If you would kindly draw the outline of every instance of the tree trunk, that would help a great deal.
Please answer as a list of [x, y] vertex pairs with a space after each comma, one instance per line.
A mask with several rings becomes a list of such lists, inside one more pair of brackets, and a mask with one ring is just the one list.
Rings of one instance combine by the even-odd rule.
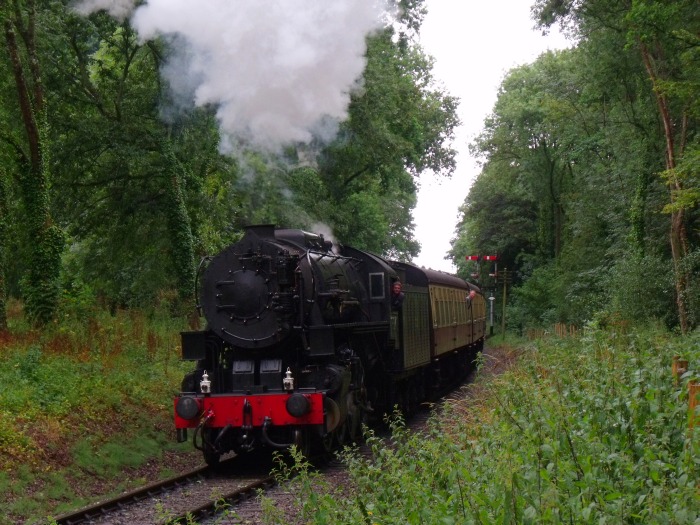
[[[36, 8], [34, 0], [27, 2], [27, 12], [24, 18], [19, 3], [14, 3], [11, 17], [8, 2], [0, 0], [0, 7], [6, 15], [4, 22], [5, 41], [18, 95], [18, 102], [27, 138], [27, 152], [18, 151], [19, 177], [23, 193], [29, 237], [32, 241], [30, 260], [28, 266], [28, 284], [24, 292], [27, 312], [32, 321], [43, 325], [54, 317], [59, 297], [58, 281], [60, 270], [60, 259], [63, 246], [63, 232], [53, 222], [50, 211], [48, 163], [46, 157], [46, 134], [44, 97], [35, 37]], [[20, 41], [24, 47], [24, 54], [19, 50]], [[26, 55], [26, 66], [21, 60]], [[17, 33], [21, 37], [18, 42]]]
[[190, 220], [183, 194], [181, 176], [183, 169], [169, 144], [164, 145], [166, 157], [168, 161], [168, 173], [166, 193], [169, 202], [167, 207], [168, 213], [168, 226], [170, 235], [173, 264], [177, 281], [178, 293], [180, 300], [187, 300], [193, 297], [194, 287], [194, 251]]
[[[682, 260], [688, 250], [688, 241], [685, 226], [684, 210], [680, 208], [671, 212], [670, 244], [674, 265], [676, 300], [681, 331], [685, 334], [688, 330], [688, 314], [685, 299], [688, 277], [682, 269]], [[653, 59], [648, 48], [644, 43], [640, 41], [640, 49], [645, 67], [651, 81], [661, 119], [663, 124], [665, 141], [665, 163], [667, 172], [673, 174], [676, 166], [674, 129], [667, 98], [659, 86], [659, 79], [653, 64]], [[682, 182], [674, 174], [669, 182], [671, 203], [675, 200], [674, 195], [682, 190]]]

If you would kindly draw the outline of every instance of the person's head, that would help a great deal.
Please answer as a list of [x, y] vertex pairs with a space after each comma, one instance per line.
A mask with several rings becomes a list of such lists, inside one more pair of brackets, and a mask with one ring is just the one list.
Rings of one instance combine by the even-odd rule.
[[396, 281], [393, 283], [392, 290], [393, 294], [396, 295], [400, 294], [402, 290], [402, 285], [400, 281]]

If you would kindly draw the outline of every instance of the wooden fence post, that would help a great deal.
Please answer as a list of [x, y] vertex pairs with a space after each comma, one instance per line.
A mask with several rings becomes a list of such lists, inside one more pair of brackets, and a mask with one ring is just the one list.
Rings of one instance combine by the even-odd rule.
[[696, 381], [692, 381], [688, 383], [689, 397], [689, 406], [688, 410], [689, 414], [689, 428], [692, 430], [697, 422], [700, 422], [700, 418], [695, 413], [700, 400], [700, 382]]
[[679, 355], [674, 355], [672, 362], [672, 372], [675, 385], [679, 385], [681, 376], [687, 371], [688, 367], [688, 361], [683, 359]]

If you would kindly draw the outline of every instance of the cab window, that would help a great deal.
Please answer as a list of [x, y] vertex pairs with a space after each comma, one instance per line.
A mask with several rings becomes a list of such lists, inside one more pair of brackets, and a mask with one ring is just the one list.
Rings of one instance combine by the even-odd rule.
[[370, 299], [385, 299], [385, 275], [382, 273], [370, 273], [369, 277]]

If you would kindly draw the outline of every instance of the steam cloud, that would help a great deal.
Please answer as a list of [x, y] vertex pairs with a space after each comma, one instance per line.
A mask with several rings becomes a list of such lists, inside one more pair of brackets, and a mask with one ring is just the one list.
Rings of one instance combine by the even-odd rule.
[[76, 11], [84, 15], [101, 10], [106, 10], [109, 14], [118, 19], [121, 20], [125, 19], [133, 10], [135, 6], [136, 0], [83, 0], [78, 2], [74, 7]]
[[217, 115], [222, 132], [231, 142], [242, 141], [273, 152], [288, 143], [307, 141], [331, 121], [341, 120], [346, 116], [350, 93], [356, 87], [365, 65], [365, 36], [380, 26], [386, 7], [383, 0], [201, 0], [149, 0], [135, 9], [133, 0], [82, 0], [75, 9], [85, 14], [102, 9], [119, 18], [130, 16], [132, 25], [144, 41], [163, 34], [174, 45], [175, 53], [163, 71], [178, 99], [186, 99], [198, 106], [211, 104], [217, 107]]

